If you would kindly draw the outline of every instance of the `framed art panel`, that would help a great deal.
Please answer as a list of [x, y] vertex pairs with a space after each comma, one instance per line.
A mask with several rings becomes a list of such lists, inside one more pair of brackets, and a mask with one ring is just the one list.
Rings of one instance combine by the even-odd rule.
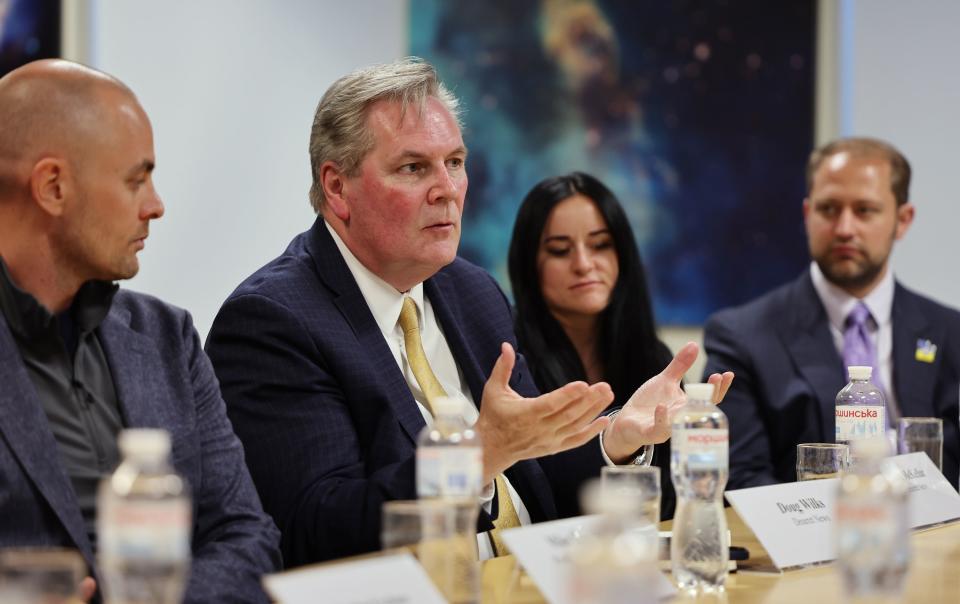
[[507, 290], [506, 253], [516, 210], [527, 191], [542, 178], [581, 169], [597, 176], [616, 193], [628, 212], [648, 273], [658, 323], [668, 325], [699, 325], [713, 310], [750, 299], [796, 276], [808, 260], [802, 226], [805, 160], [813, 144], [815, 2], [804, 0], [773, 2], [758, 0], [635, 0], [493, 0], [451, 3], [440, 0], [410, 0], [410, 52], [433, 63], [463, 104], [470, 181], [460, 254], [492, 271]]
[[0, 0], [0, 76], [28, 62], [43, 58], [51, 58], [60, 56], [61, 17], [61, 0]]

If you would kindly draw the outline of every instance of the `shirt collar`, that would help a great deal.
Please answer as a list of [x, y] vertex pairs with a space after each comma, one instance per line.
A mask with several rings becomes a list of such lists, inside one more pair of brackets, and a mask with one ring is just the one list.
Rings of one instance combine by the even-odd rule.
[[[0, 308], [12, 332], [21, 339], [30, 339], [44, 337], [57, 331], [53, 321], [55, 316], [28, 292], [19, 288], [13, 281], [4, 261], [0, 257]], [[94, 280], [83, 283], [67, 312], [73, 311], [78, 331], [82, 334], [96, 329], [108, 313], [118, 287], [115, 283]]]
[[827, 313], [831, 325], [842, 332], [844, 331], [846, 318], [858, 302], [862, 301], [867, 307], [878, 327], [888, 325], [891, 321], [892, 306], [895, 287], [892, 271], [889, 266], [884, 276], [875, 288], [861, 300], [851, 295], [828, 280], [815, 261], [810, 263], [810, 272], [814, 287]]
[[408, 296], [413, 299], [417, 307], [421, 325], [423, 324], [424, 308], [423, 284], [419, 283], [407, 292], [400, 292], [371, 271], [356, 258], [332, 227], [325, 221], [325, 226], [332, 237], [356, 282], [380, 330], [386, 337], [393, 332], [398, 322], [404, 298]]

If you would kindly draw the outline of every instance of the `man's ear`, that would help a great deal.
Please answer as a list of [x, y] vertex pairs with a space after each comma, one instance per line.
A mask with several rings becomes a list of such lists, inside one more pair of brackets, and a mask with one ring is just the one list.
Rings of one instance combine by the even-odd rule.
[[915, 206], [911, 203], [906, 203], [897, 207], [897, 222], [895, 234], [895, 239], [900, 240], [906, 233], [913, 221], [915, 214]]
[[34, 202], [44, 211], [53, 217], [62, 215], [67, 201], [73, 190], [73, 184], [70, 172], [64, 159], [52, 157], [47, 157], [40, 160], [34, 165], [30, 175], [30, 189]]
[[337, 164], [331, 161], [325, 161], [320, 168], [320, 180], [324, 193], [326, 207], [338, 218], [345, 223], [349, 220], [350, 212], [348, 197], [349, 182], [342, 170]]

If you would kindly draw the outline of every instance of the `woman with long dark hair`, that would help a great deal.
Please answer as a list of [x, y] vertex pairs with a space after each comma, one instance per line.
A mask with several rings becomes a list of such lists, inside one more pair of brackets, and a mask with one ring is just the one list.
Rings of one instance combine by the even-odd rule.
[[[596, 178], [582, 172], [542, 180], [526, 196], [517, 215], [509, 251], [508, 266], [516, 307], [516, 333], [539, 389], [549, 391], [573, 381], [608, 382], [616, 396], [613, 406], [622, 406], [645, 381], [661, 372], [673, 359], [670, 351], [657, 337], [644, 269], [627, 216], [614, 194]], [[669, 443], [658, 445], [653, 462], [662, 469], [662, 518], [672, 518], [675, 500], [669, 473]], [[718, 386], [717, 399], [721, 398], [733, 374], [711, 378]], [[577, 513], [573, 508], [562, 512]]]

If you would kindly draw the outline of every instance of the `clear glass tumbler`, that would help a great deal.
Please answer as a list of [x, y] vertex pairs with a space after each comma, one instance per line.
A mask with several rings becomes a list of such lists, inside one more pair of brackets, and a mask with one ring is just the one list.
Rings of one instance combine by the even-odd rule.
[[849, 467], [849, 449], [847, 444], [827, 443], [803, 443], [797, 445], [797, 460], [796, 465], [797, 481], [818, 480], [838, 477], [840, 472]]
[[925, 417], [903, 417], [898, 420], [897, 433], [897, 447], [900, 454], [924, 451], [931, 459], [938, 469], [942, 471], [943, 443], [943, 424], [941, 419]]

